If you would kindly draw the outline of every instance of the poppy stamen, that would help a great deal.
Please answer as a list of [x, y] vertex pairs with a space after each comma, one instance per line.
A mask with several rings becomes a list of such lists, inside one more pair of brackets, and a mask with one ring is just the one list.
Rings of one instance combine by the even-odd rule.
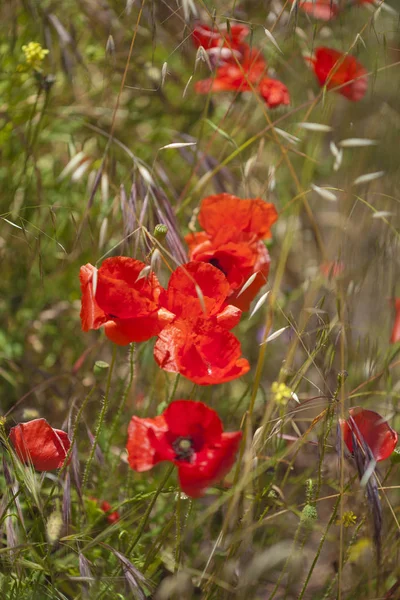
[[175, 459], [186, 462], [191, 462], [191, 459], [195, 451], [193, 445], [193, 440], [189, 437], [178, 437], [173, 443], [172, 445], [175, 452]]
[[225, 271], [221, 265], [220, 261], [216, 258], [212, 258], [207, 262], [213, 266], [218, 269], [226, 276], [227, 276], [227, 272]]

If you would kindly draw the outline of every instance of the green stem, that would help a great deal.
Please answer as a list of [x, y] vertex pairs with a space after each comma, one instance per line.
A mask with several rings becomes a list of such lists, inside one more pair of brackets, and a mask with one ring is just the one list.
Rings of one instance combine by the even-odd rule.
[[91, 467], [93, 462], [101, 431], [104, 422], [108, 407], [109, 401], [109, 396], [113, 371], [115, 365], [117, 352], [117, 346], [114, 344], [112, 359], [108, 375], [106, 390], [103, 401], [102, 407], [100, 413], [93, 443], [88, 460], [86, 464], [82, 482], [82, 496], [85, 490], [90, 472]]
[[140, 524], [139, 525], [137, 533], [133, 541], [127, 551], [126, 555], [128, 559], [134, 549], [140, 538], [146, 526], [151, 513], [156, 501], [162, 490], [166, 484], [175, 466], [172, 464], [166, 473], [157, 490], [148, 506]]
[[135, 355], [135, 345], [133, 342], [130, 346], [129, 356], [130, 366], [129, 378], [116, 413], [111, 425], [110, 429], [110, 433], [106, 441], [104, 451], [106, 455], [108, 453], [112, 438], [114, 434], [127, 399], [132, 386], [133, 381], [135, 376], [135, 363], [134, 359]]
[[322, 536], [318, 547], [317, 552], [311, 565], [305, 581], [299, 596], [298, 595], [298, 600], [302, 600], [307, 589], [308, 584], [312, 575], [313, 571], [321, 553], [323, 545], [324, 545], [328, 532], [336, 517], [339, 504], [341, 500], [341, 495], [339, 495], [335, 503], [332, 513], [331, 517], [325, 530]]

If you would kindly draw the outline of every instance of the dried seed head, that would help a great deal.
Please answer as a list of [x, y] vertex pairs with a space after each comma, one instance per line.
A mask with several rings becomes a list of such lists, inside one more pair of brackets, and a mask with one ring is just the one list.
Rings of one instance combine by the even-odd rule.
[[58, 511], [54, 511], [49, 517], [46, 524], [46, 532], [47, 538], [50, 544], [53, 544], [59, 540], [62, 531], [63, 525], [62, 515]]

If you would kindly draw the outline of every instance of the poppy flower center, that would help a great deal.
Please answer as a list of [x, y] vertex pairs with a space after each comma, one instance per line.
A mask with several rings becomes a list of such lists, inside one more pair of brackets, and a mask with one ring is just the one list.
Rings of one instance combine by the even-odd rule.
[[218, 269], [226, 276], [228, 275], [217, 258], [212, 258], [207, 262], [213, 266]]
[[178, 437], [172, 444], [175, 454], [175, 459], [186, 462], [190, 462], [192, 457], [195, 452], [193, 445], [193, 440], [189, 437]]

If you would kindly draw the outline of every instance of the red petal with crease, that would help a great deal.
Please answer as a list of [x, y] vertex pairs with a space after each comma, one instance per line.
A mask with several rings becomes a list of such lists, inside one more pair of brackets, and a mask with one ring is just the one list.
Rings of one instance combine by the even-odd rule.
[[140, 261], [127, 257], [114, 257], [105, 260], [98, 271], [98, 278], [96, 292], [96, 299], [98, 304], [110, 318], [127, 319], [148, 316], [159, 308], [159, 300], [162, 289], [155, 275], [151, 273], [147, 276], [140, 276], [146, 265]]
[[200, 224], [213, 239], [214, 244], [218, 245], [224, 242], [229, 242], [239, 232], [253, 233], [258, 239], [262, 239], [271, 237], [270, 229], [277, 219], [277, 211], [273, 204], [265, 202], [259, 198], [251, 199], [242, 199], [227, 193], [223, 193], [206, 197], [202, 201], [198, 219]]
[[70, 441], [66, 432], [51, 427], [45, 419], [36, 419], [25, 423], [21, 423], [14, 427], [10, 431], [9, 438], [20, 460], [25, 463], [32, 463], [35, 469], [42, 471], [47, 471], [60, 468], [63, 464], [68, 451], [70, 447]]
[[361, 407], [354, 407], [349, 410], [350, 418], [345, 421], [340, 421], [344, 441], [349, 451], [353, 453], [353, 447], [352, 432], [359, 442], [363, 441], [370, 449], [373, 455], [377, 461], [382, 461], [389, 457], [397, 446], [398, 436], [397, 432], [393, 430], [380, 414], [374, 411], [365, 409]]
[[155, 336], [169, 323], [176, 317], [165, 309], [161, 309], [147, 317], [142, 317], [130, 319], [116, 319], [113, 321], [108, 321], [105, 325], [105, 334], [112, 342], [123, 346], [133, 342], [139, 342], [146, 341]]
[[168, 285], [166, 307], [170, 311], [178, 317], [182, 317], [188, 320], [192, 320], [205, 315], [210, 316], [216, 314], [220, 309], [224, 303], [229, 292], [229, 285], [225, 277], [221, 271], [209, 264], [193, 261], [177, 268], [172, 274]]
[[204, 319], [200, 319], [190, 327], [180, 319], [167, 327], [160, 333], [154, 349], [154, 357], [159, 366], [165, 370], [172, 372], [178, 372], [192, 381], [201, 385], [208, 385], [226, 382], [240, 377], [249, 371], [250, 366], [247, 360], [241, 357], [241, 348], [240, 343], [234, 335], [222, 327]]
[[180, 463], [178, 466], [179, 479], [182, 490], [189, 496], [194, 498], [202, 496], [208, 487], [222, 480], [232, 467], [235, 461], [235, 457], [240, 444], [242, 432], [236, 432], [234, 433], [223, 433], [219, 442], [201, 452], [197, 453], [193, 463]]
[[82, 331], [88, 331], [91, 329], [97, 329], [103, 325], [107, 321], [107, 317], [103, 310], [98, 305], [94, 297], [93, 290], [93, 278], [94, 274], [97, 270], [94, 266], [89, 263], [80, 268], [80, 282], [82, 295], [81, 302], [81, 310], [80, 314]]
[[150, 470], [156, 464], [165, 458], [160, 457], [154, 446], [153, 440], [158, 439], [163, 440], [165, 432], [169, 429], [163, 415], [153, 418], [155, 419], [147, 418], [143, 419], [135, 416], [132, 417], [128, 429], [128, 439], [126, 448], [128, 452], [128, 461], [131, 468], [139, 472]]

